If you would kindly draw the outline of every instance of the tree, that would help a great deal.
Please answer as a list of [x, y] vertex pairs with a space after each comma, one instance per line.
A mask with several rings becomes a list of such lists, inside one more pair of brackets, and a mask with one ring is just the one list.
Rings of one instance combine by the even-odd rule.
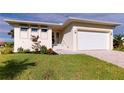
[[123, 46], [124, 40], [124, 35], [120, 34], [116, 34], [115, 36], [114, 34], [113, 44], [114, 48], [122, 48], [124, 45]]
[[14, 29], [11, 29], [9, 33], [8, 31], [8, 35], [10, 35], [12, 39], [13, 37], [14, 39]]

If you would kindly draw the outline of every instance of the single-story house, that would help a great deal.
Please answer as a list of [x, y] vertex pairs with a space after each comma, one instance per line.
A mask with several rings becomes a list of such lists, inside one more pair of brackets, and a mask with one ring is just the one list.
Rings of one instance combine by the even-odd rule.
[[78, 50], [112, 50], [113, 48], [113, 30], [115, 27], [120, 25], [119, 23], [109, 22], [95, 20], [83, 19], [71, 17], [70, 17], [63, 23], [53, 23], [45, 22], [27, 21], [21, 20], [5, 19], [6, 22], [14, 27], [14, 52], [17, 52], [17, 49], [21, 47], [25, 49], [29, 49], [32, 50], [32, 46], [31, 35], [39, 36], [39, 41], [41, 41], [41, 45], [45, 45], [48, 48], [53, 48], [54, 50], [58, 49], [71, 50], [75, 51]]

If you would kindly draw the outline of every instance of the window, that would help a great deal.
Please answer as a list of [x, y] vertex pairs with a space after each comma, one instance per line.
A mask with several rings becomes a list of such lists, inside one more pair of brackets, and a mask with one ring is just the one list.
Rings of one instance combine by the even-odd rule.
[[33, 32], [37, 32], [38, 30], [38, 28], [31, 28], [32, 33]]
[[21, 31], [27, 31], [28, 29], [28, 27], [24, 26], [22, 28], [21, 26]]
[[41, 31], [43, 32], [47, 32], [49, 30], [46, 28], [42, 28]]

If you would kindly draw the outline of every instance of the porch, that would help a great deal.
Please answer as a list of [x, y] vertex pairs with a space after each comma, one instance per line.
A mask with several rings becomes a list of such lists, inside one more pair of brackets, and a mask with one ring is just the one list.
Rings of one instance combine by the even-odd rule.
[[63, 36], [63, 31], [61, 30], [52, 30], [52, 49], [55, 50], [62, 50], [66, 48], [66, 43], [64, 43]]

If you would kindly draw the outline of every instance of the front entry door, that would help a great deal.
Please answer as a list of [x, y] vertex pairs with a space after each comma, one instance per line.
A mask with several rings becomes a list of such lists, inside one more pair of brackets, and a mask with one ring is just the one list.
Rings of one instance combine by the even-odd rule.
[[58, 32], [52, 32], [52, 45], [56, 45], [60, 43], [60, 33]]

